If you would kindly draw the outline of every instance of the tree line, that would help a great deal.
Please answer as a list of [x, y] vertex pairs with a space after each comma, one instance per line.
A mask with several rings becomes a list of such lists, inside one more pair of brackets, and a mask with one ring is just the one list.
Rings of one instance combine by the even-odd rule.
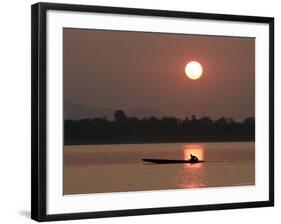
[[64, 125], [64, 140], [65, 144], [96, 144], [127, 143], [172, 142], [205, 141], [253, 141], [255, 137], [255, 118], [253, 117], [246, 118], [243, 122], [238, 122], [231, 118], [225, 118], [223, 117], [213, 121], [210, 117], [205, 117], [197, 118], [194, 114], [189, 118], [181, 119], [174, 117], [166, 117], [158, 118], [153, 116], [140, 119], [136, 117], [128, 117], [123, 110], [119, 110], [114, 113], [114, 120], [112, 121], [107, 119], [107, 117], [97, 117], [89, 119], [73, 120], [65, 120]]

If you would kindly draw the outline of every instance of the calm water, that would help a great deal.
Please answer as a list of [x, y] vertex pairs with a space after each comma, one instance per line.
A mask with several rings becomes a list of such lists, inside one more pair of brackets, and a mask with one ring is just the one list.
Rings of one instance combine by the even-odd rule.
[[[107, 192], [118, 192], [169, 189], [209, 187], [251, 185], [255, 185], [255, 147], [254, 142], [222, 142], [220, 143], [188, 143], [142, 144], [99, 145], [90, 145], [68, 146], [64, 146], [64, 194], [77, 194]], [[197, 155], [199, 159], [208, 162], [197, 164], [163, 164], [159, 165], [142, 162], [142, 158], [181, 159], [189, 159], [190, 153]]]

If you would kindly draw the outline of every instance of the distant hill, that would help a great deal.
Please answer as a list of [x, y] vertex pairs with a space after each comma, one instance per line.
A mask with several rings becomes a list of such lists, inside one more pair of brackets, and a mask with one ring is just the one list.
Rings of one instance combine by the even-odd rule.
[[133, 117], [142, 118], [147, 117], [147, 118], [152, 116], [157, 117], [162, 117], [166, 116], [165, 114], [158, 111], [151, 110], [147, 109], [136, 109], [138, 110], [125, 111], [126, 115], [130, 116], [128, 117]]
[[86, 118], [101, 117], [108, 117], [108, 119], [112, 120], [113, 118], [114, 110], [104, 108], [100, 108], [92, 107], [74, 103], [67, 102], [65, 103], [64, 104], [64, 120], [70, 120], [68, 119], [77, 120]]
[[[91, 106], [88, 106], [80, 104], [68, 102], [64, 102], [64, 120], [68, 120], [72, 119], [73, 120], [77, 120], [87, 118], [102, 117], [106, 117], [110, 120], [113, 120], [113, 115], [115, 111], [119, 109], [120, 108], [113, 109], [103, 108], [99, 108]], [[161, 112], [148, 109], [135, 109], [137, 110], [133, 110], [129, 111], [125, 110], [126, 115], [133, 117], [141, 118], [154, 116], [157, 117], [162, 117], [166, 115], [162, 113]]]

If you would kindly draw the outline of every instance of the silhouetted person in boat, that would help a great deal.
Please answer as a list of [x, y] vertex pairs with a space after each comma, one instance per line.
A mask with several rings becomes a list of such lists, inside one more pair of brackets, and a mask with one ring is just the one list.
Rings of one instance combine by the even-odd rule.
[[198, 161], [198, 157], [194, 155], [190, 154], [190, 161], [193, 162], [197, 162]]

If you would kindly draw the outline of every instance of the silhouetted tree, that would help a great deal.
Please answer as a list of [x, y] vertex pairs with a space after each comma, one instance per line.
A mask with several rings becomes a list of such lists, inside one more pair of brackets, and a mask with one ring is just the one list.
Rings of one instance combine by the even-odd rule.
[[114, 121], [110, 121], [107, 117], [96, 117], [91, 119], [73, 120], [66, 120], [64, 123], [64, 139], [66, 144], [74, 144], [84, 143], [88, 144], [95, 143], [126, 142], [133, 142], [176, 141], [203, 140], [254, 140], [255, 136], [255, 118], [253, 117], [246, 118], [243, 122], [237, 122], [231, 118], [220, 118], [214, 121], [209, 117], [196, 118], [196, 116], [192, 115], [190, 120], [188, 117], [182, 120], [175, 117], [165, 117], [159, 118], [151, 116], [151, 117], [141, 119], [134, 117], [127, 117], [124, 111], [118, 109], [114, 114]]
[[114, 114], [114, 118], [116, 122], [123, 121], [127, 119], [127, 117], [124, 112], [125, 111], [119, 110], [117, 110]]
[[220, 118], [214, 122], [216, 132], [219, 133], [225, 133], [227, 130], [226, 131], [228, 123], [226, 118], [222, 117], [223, 118]]

